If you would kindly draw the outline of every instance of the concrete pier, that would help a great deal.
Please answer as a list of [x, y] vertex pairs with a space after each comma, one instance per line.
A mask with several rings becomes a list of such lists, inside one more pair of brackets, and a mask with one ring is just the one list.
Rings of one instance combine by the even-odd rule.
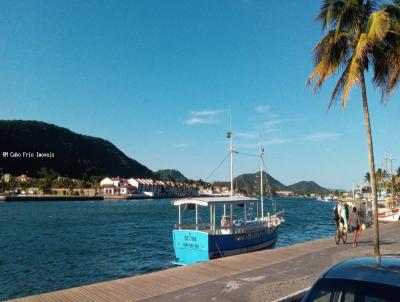
[[[273, 301], [301, 290], [310, 286], [320, 274], [332, 265], [344, 259], [369, 255], [373, 254], [372, 228], [361, 233], [358, 248], [353, 248], [351, 243], [353, 235], [349, 234], [347, 244], [335, 245], [333, 237], [307, 242], [286, 247], [239, 255], [183, 267], [178, 267], [158, 272], [53, 292], [12, 300], [23, 302], [61, 301], [65, 302], [70, 301], [95, 302], [114, 301], [118, 302], [127, 301], [224, 301]], [[400, 223], [394, 223], [380, 226], [381, 236], [381, 254], [400, 254]]]

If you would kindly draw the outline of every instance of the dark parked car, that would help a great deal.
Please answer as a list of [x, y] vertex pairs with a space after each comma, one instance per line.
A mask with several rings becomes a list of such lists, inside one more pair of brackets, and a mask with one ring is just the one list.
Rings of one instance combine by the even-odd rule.
[[383, 256], [379, 262], [376, 257], [365, 257], [347, 260], [343, 261], [331, 268], [318, 279], [301, 302], [309, 302], [313, 301], [324, 302], [389, 302], [400, 301], [400, 257]]

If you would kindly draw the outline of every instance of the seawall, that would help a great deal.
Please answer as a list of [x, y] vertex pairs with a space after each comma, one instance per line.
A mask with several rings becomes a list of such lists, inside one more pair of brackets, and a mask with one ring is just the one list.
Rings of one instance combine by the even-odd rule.
[[105, 198], [102, 196], [71, 196], [49, 195], [29, 195], [23, 196], [19, 195], [13, 196], [14, 195], [9, 195], [7, 196], [0, 196], [0, 201], [8, 202], [17, 201], [64, 201], [85, 200], [102, 200]]
[[[368, 229], [361, 234], [358, 248], [352, 248], [351, 240], [353, 235], [349, 233], [348, 244], [335, 245], [333, 237], [301, 243], [290, 246], [223, 258], [184, 267], [177, 267], [153, 273], [83, 286], [79, 287], [12, 300], [24, 302], [37, 301], [85, 301], [89, 302], [102, 301], [224, 301], [274, 301], [309, 287], [328, 267], [344, 259], [362, 256], [373, 255], [372, 229]], [[380, 224], [381, 236], [381, 254], [400, 254], [400, 223], [394, 223], [385, 225]]]

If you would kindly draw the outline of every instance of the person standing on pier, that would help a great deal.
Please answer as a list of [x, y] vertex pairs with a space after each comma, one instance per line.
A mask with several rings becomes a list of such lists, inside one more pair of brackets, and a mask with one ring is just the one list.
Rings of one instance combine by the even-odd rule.
[[357, 245], [357, 236], [359, 235], [360, 227], [361, 225], [360, 220], [356, 207], [353, 207], [353, 210], [351, 214], [350, 215], [349, 223], [354, 234], [353, 241], [353, 247], [356, 247]]

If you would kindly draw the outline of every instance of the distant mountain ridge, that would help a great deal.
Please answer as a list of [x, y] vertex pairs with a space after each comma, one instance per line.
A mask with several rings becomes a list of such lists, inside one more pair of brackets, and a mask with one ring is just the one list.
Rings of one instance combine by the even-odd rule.
[[171, 180], [182, 181], [186, 181], [188, 180], [180, 171], [173, 169], [161, 169], [154, 173], [161, 180]]
[[330, 190], [319, 185], [316, 182], [312, 181], [301, 181], [299, 182], [288, 186], [292, 191], [304, 194], [305, 193], [314, 193], [321, 194], [328, 193], [332, 190]]
[[[332, 191], [319, 185], [313, 181], [303, 181], [287, 186], [283, 184], [270, 175], [263, 171], [263, 181], [265, 190], [267, 190], [266, 186], [268, 181], [269, 187], [272, 193], [278, 191], [292, 191], [299, 194], [314, 193], [318, 194], [327, 193]], [[257, 172], [252, 174], [251, 173], [245, 174], [240, 175], [234, 179], [234, 184], [241, 190], [247, 192], [259, 192], [260, 188], [259, 178], [261, 173]]]
[[[61, 176], [77, 178], [96, 176], [146, 177], [151, 177], [154, 173], [145, 166], [135, 160], [128, 157], [109, 141], [100, 138], [78, 134], [64, 128], [55, 125], [37, 121], [11, 120], [0, 120], [0, 156], [0, 168], [2, 173], [10, 173], [14, 175], [27, 174], [30, 176], [38, 176], [37, 172], [43, 167], [54, 170]], [[50, 155], [47, 157], [38, 157], [37, 153]], [[19, 154], [19, 157], [11, 157], [12, 153], [14, 155]], [[8, 157], [4, 156], [3, 152], [8, 152]], [[25, 156], [27, 154], [33, 157]]]
[[[252, 173], [242, 174], [240, 175], [235, 178], [234, 181], [235, 186], [239, 187], [239, 189], [247, 191], [251, 190], [255, 191], [259, 190], [259, 182], [260, 172], [258, 172], [251, 174]], [[267, 180], [271, 191], [280, 191], [289, 190], [288, 186], [286, 186], [265, 172], [263, 172], [263, 181], [265, 189], [267, 189], [266, 186], [266, 182]]]

